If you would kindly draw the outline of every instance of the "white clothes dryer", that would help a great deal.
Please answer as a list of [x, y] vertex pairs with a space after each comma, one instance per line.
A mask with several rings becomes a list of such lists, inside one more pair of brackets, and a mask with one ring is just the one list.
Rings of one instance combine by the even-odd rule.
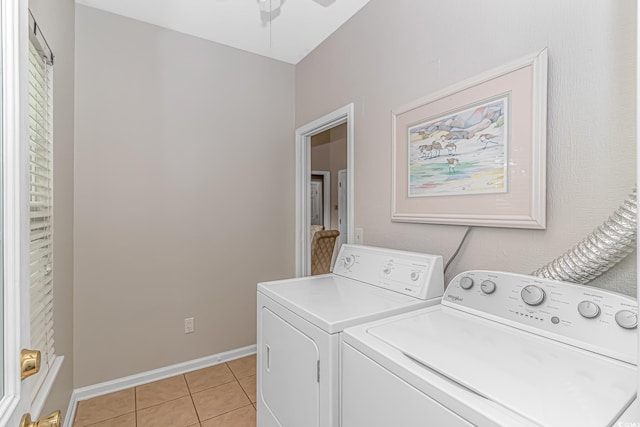
[[620, 420], [639, 422], [630, 418], [637, 385], [637, 335], [638, 307], [635, 299], [596, 288], [508, 273], [485, 271], [469, 271], [455, 277], [449, 284], [440, 305], [347, 329], [344, 333], [342, 427], [430, 426], [587, 427], [611, 426]]
[[339, 427], [340, 399], [341, 336], [344, 328], [438, 304], [444, 290], [442, 257], [438, 256], [363, 246], [343, 245], [337, 258], [334, 272], [330, 274], [268, 282], [258, 284], [257, 309], [257, 427]]

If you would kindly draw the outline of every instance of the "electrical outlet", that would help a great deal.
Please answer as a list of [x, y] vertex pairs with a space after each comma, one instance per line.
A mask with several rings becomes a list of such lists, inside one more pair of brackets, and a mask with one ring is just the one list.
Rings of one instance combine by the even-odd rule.
[[190, 318], [185, 318], [184, 321], [184, 332], [185, 334], [194, 332], [194, 318], [192, 317]]
[[354, 243], [358, 245], [362, 245], [364, 244], [363, 239], [363, 228], [355, 228], [355, 234], [354, 238], [355, 242]]

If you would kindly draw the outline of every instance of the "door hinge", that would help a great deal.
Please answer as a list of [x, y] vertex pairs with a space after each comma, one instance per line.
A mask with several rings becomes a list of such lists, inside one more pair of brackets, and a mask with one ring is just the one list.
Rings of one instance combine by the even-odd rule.
[[320, 360], [317, 360], [317, 381], [319, 384], [320, 380]]

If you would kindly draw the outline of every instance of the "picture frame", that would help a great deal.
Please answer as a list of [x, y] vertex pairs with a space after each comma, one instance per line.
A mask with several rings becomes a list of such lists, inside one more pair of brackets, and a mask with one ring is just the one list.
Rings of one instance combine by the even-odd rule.
[[547, 115], [547, 48], [444, 89], [392, 111], [392, 221], [475, 226], [540, 229], [546, 228], [546, 137]]

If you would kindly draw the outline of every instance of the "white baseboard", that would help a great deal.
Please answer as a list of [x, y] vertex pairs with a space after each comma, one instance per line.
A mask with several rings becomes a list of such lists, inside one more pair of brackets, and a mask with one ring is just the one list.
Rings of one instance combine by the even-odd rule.
[[249, 346], [177, 364], [129, 376], [97, 384], [76, 389], [72, 393], [63, 426], [67, 427], [71, 426], [74, 418], [78, 402], [99, 396], [156, 381], [192, 371], [208, 367], [243, 357], [251, 355], [256, 353], [256, 345]]

